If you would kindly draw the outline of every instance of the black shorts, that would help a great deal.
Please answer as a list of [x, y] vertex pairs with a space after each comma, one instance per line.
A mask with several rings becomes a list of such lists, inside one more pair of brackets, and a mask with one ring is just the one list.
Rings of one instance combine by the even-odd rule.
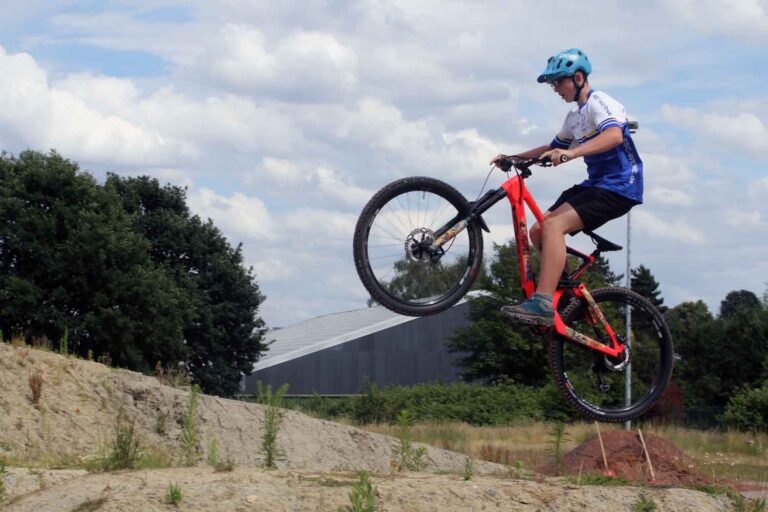
[[566, 202], [572, 206], [579, 216], [584, 226], [584, 231], [593, 231], [609, 221], [625, 215], [633, 207], [640, 203], [614, 192], [599, 187], [575, 185], [562, 193], [549, 209], [550, 213]]

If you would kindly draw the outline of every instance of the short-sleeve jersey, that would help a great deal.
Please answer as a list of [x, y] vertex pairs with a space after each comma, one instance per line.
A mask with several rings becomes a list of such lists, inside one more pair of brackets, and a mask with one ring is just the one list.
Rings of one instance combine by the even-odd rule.
[[594, 138], [609, 127], [619, 127], [623, 132], [623, 142], [616, 147], [605, 152], [584, 157], [588, 173], [588, 179], [581, 183], [582, 186], [596, 186], [618, 193], [639, 203], [643, 201], [643, 165], [630, 134], [625, 107], [602, 91], [591, 91], [585, 104], [568, 113], [561, 129], [549, 146], [553, 148], [567, 149], [573, 145], [582, 144]]

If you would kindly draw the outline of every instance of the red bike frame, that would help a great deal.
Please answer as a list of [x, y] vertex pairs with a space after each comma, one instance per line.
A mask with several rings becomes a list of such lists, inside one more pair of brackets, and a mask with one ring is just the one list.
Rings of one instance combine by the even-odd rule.
[[[624, 344], [620, 342], [610, 325], [584, 284], [575, 281], [595, 260], [598, 252], [588, 255], [567, 246], [567, 253], [579, 257], [583, 263], [572, 273], [567, 276], [567, 281], [561, 281], [553, 297], [553, 307], [555, 314], [554, 331], [576, 343], [581, 344], [615, 358], [620, 358], [624, 350]], [[537, 221], [541, 223], [543, 219], [543, 214], [526, 187], [523, 176], [515, 175], [501, 185], [511, 204], [522, 288], [526, 298], [530, 298], [535, 290], [535, 278], [531, 262], [531, 246], [527, 228], [525, 206], [529, 208]], [[565, 325], [557, 310], [557, 306], [564, 291], [570, 289], [576, 297], [586, 301], [588, 314], [587, 319], [592, 326], [602, 325], [611, 341], [609, 346]]]

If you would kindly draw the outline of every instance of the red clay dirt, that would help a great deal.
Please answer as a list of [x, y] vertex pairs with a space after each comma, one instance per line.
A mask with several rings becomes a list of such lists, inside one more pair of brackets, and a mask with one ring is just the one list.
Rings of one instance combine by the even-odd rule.
[[[560, 471], [560, 475], [606, 475], [612, 472], [611, 476], [635, 483], [651, 483], [663, 485], [691, 485], [713, 483], [708, 479], [700, 475], [694, 460], [668, 441], [652, 434], [643, 434], [655, 476], [653, 482], [638, 431], [613, 430], [601, 433], [607, 461], [607, 469], [605, 466], [599, 440], [596, 434], [574, 449], [563, 457]], [[552, 475], [556, 473], [554, 466], [550, 465], [539, 469], [543, 473]]]

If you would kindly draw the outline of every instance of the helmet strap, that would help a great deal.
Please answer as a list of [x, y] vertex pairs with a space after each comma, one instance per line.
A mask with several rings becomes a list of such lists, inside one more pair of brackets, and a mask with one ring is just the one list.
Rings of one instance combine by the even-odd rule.
[[581, 85], [578, 85], [575, 79], [575, 75], [571, 77], [571, 80], [576, 90], [574, 97], [572, 101], [577, 102], [578, 104], [578, 100], [583, 89], [586, 83], [586, 78], [584, 81]]

